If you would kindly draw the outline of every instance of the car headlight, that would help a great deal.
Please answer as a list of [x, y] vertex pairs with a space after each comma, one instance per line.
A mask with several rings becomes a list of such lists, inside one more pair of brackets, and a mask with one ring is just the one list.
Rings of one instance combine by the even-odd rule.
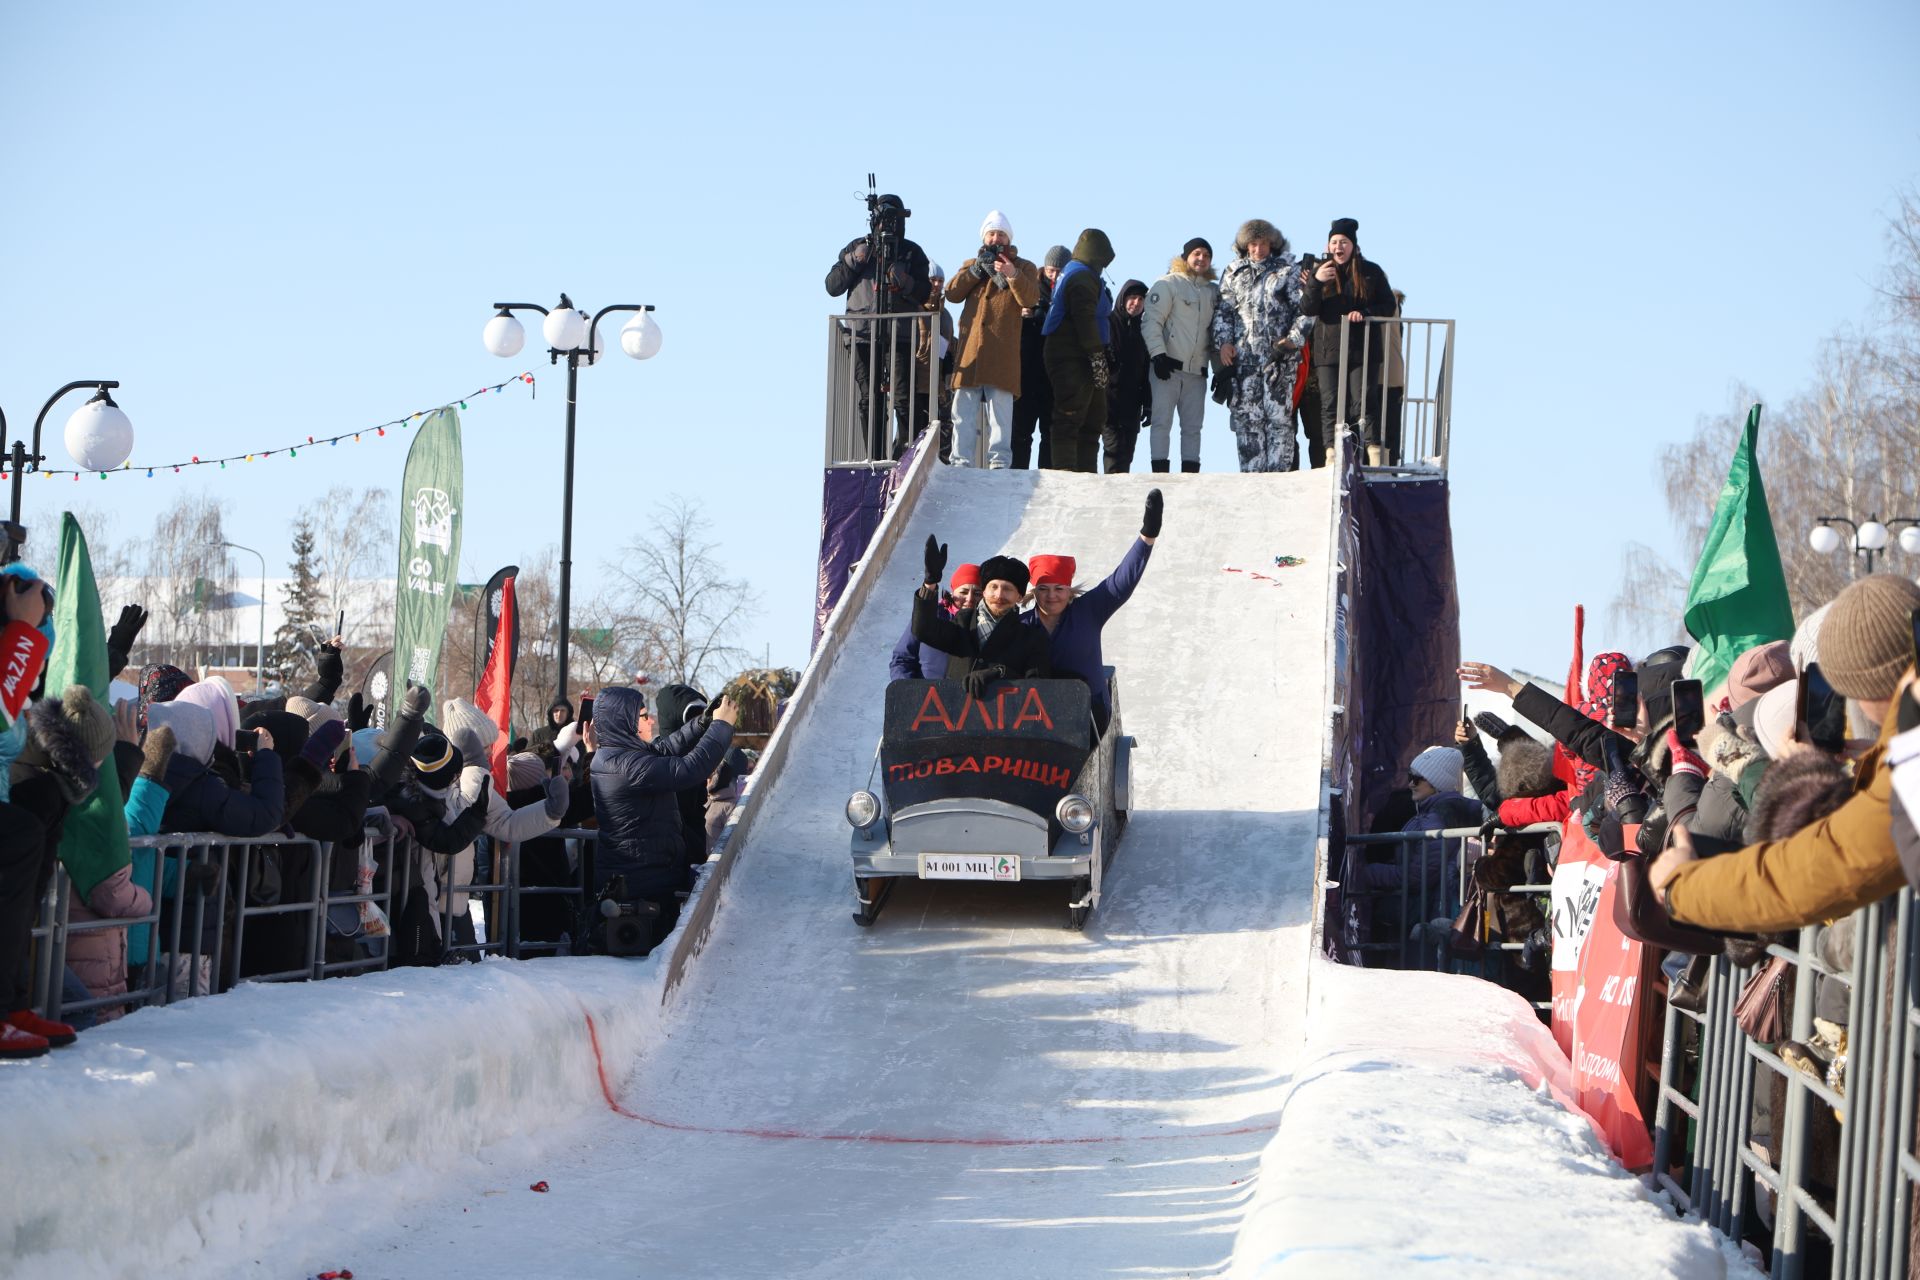
[[1056, 818], [1065, 830], [1074, 834], [1084, 833], [1093, 825], [1094, 811], [1090, 801], [1081, 795], [1071, 793], [1061, 799], [1056, 808]]
[[848, 822], [856, 829], [863, 829], [872, 825], [879, 816], [880, 806], [877, 798], [871, 791], [861, 790], [853, 794], [846, 804], [845, 813]]

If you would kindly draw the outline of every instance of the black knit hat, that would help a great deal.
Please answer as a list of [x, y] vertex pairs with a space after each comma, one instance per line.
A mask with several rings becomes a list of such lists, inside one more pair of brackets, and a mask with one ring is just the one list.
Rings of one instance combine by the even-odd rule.
[[436, 731], [429, 730], [422, 733], [411, 754], [411, 763], [422, 785], [432, 791], [448, 788], [458, 778], [464, 763], [461, 753], [445, 736]]
[[691, 720], [696, 718], [706, 710], [708, 699], [693, 687], [685, 684], [673, 683], [661, 687], [654, 696], [651, 703], [660, 734], [675, 733]]
[[1358, 221], [1352, 218], [1335, 218], [1332, 223], [1328, 235], [1329, 239], [1337, 235], [1344, 236], [1357, 243]]
[[980, 580], [983, 585], [996, 580], [1005, 581], [1014, 585], [1023, 596], [1028, 589], [1030, 580], [1028, 566], [1022, 561], [1011, 556], [995, 555], [980, 564]]
[[1211, 256], [1213, 250], [1209, 242], [1201, 237], [1195, 237], [1188, 240], [1183, 246], [1181, 253], [1182, 258], [1187, 256], [1197, 248], [1205, 248]]

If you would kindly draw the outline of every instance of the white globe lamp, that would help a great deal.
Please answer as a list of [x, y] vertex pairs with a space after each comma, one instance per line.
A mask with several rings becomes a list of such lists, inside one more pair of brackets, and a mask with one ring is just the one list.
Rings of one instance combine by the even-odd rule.
[[133, 444], [133, 431], [130, 420], [103, 389], [69, 417], [64, 430], [64, 440], [68, 451], [80, 468], [90, 471], [106, 471], [119, 468], [129, 457]]
[[1839, 531], [1827, 524], [1818, 524], [1809, 533], [1809, 545], [1818, 554], [1831, 554], [1839, 550], [1842, 540]]
[[651, 358], [659, 352], [663, 339], [662, 331], [648, 312], [643, 311], [638, 313], [624, 325], [621, 334], [622, 348], [627, 355], [637, 360], [645, 360]]
[[550, 349], [566, 352], [578, 349], [586, 345], [588, 318], [586, 314], [569, 306], [558, 307], [547, 314], [542, 325], [543, 335]]
[[1858, 533], [1858, 545], [1866, 550], [1879, 551], [1885, 549], [1890, 541], [1890, 534], [1886, 525], [1876, 520], [1871, 520], [1860, 526]]
[[1898, 536], [1898, 544], [1901, 550], [1910, 555], [1920, 554], [1920, 526], [1909, 526], [1901, 530]]
[[487, 350], [496, 357], [510, 358], [518, 354], [524, 347], [525, 331], [520, 321], [508, 312], [502, 310], [489, 320], [483, 329], [483, 342]]

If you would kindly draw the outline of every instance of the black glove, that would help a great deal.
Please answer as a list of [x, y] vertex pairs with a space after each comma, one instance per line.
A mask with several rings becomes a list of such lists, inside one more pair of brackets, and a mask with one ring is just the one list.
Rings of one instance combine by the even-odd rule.
[[924, 556], [925, 576], [923, 580], [926, 584], [938, 584], [943, 580], [948, 554], [947, 546], [936, 541], [935, 535], [930, 534], [927, 540]]
[[992, 276], [994, 259], [983, 254], [975, 259], [968, 270], [977, 278], [983, 280]]
[[374, 709], [358, 691], [349, 698], [348, 715], [348, 724], [350, 733], [370, 726]]
[[914, 283], [912, 273], [905, 263], [895, 262], [889, 269], [887, 284], [894, 291], [904, 293], [910, 291]]
[[1094, 388], [1104, 390], [1109, 386], [1110, 378], [1109, 364], [1106, 353], [1102, 351], [1094, 354], [1090, 357], [1090, 374]]
[[1140, 532], [1143, 537], [1154, 538], [1159, 535], [1162, 525], [1164, 501], [1162, 492], [1158, 487], [1149, 491], [1146, 501], [1142, 526]]
[[490, 806], [491, 792], [491, 775], [482, 775], [480, 789], [474, 801], [468, 806], [468, 810], [484, 816]]
[[316, 671], [319, 682], [336, 689], [344, 677], [344, 664], [341, 650], [328, 643], [323, 643], [319, 646], [316, 661]]
[[117, 676], [127, 665], [129, 655], [137, 637], [150, 615], [137, 604], [129, 604], [123, 608], [117, 621], [107, 637], [107, 647], [109, 659], [109, 677]]
[[869, 258], [869, 245], [863, 240], [854, 245], [843, 257], [843, 261], [847, 267], [857, 272], [864, 268]]
[[1165, 354], [1152, 356], [1151, 362], [1154, 374], [1159, 380], [1164, 381], [1170, 380], [1172, 374], [1180, 368], [1179, 363], [1170, 356]]
[[988, 687], [995, 681], [1005, 679], [1007, 674], [1005, 666], [996, 664], [983, 666], [974, 666], [964, 678], [964, 684], [970, 696], [977, 700], [983, 700]]
[[1212, 384], [1211, 397], [1214, 403], [1224, 405], [1228, 402], [1231, 392], [1231, 374], [1227, 368], [1223, 367], [1215, 372]]

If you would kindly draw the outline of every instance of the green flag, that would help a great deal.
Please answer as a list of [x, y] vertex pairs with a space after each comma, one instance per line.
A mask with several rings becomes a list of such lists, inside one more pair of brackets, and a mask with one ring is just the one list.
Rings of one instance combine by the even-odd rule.
[[[55, 641], [48, 658], [46, 691], [56, 698], [72, 685], [85, 685], [102, 707], [110, 707], [106, 631], [98, 589], [84, 536], [72, 513], [62, 513], [54, 611]], [[97, 790], [66, 816], [59, 854], [81, 899], [120, 868], [130, 865], [129, 837], [114, 757], [110, 751], [99, 767]]]
[[1691, 672], [1709, 690], [1723, 682], [1735, 658], [1751, 648], [1791, 637], [1795, 626], [1783, 570], [1757, 459], [1757, 437], [1761, 408], [1757, 403], [1750, 411], [1689, 588], [1684, 615], [1685, 625], [1700, 647]]
[[462, 488], [462, 459], [458, 417], [449, 407], [430, 414], [420, 428], [409, 451], [402, 484], [394, 655], [389, 722], [395, 717], [408, 682], [434, 689], [443, 636], [456, 584], [460, 547]]

